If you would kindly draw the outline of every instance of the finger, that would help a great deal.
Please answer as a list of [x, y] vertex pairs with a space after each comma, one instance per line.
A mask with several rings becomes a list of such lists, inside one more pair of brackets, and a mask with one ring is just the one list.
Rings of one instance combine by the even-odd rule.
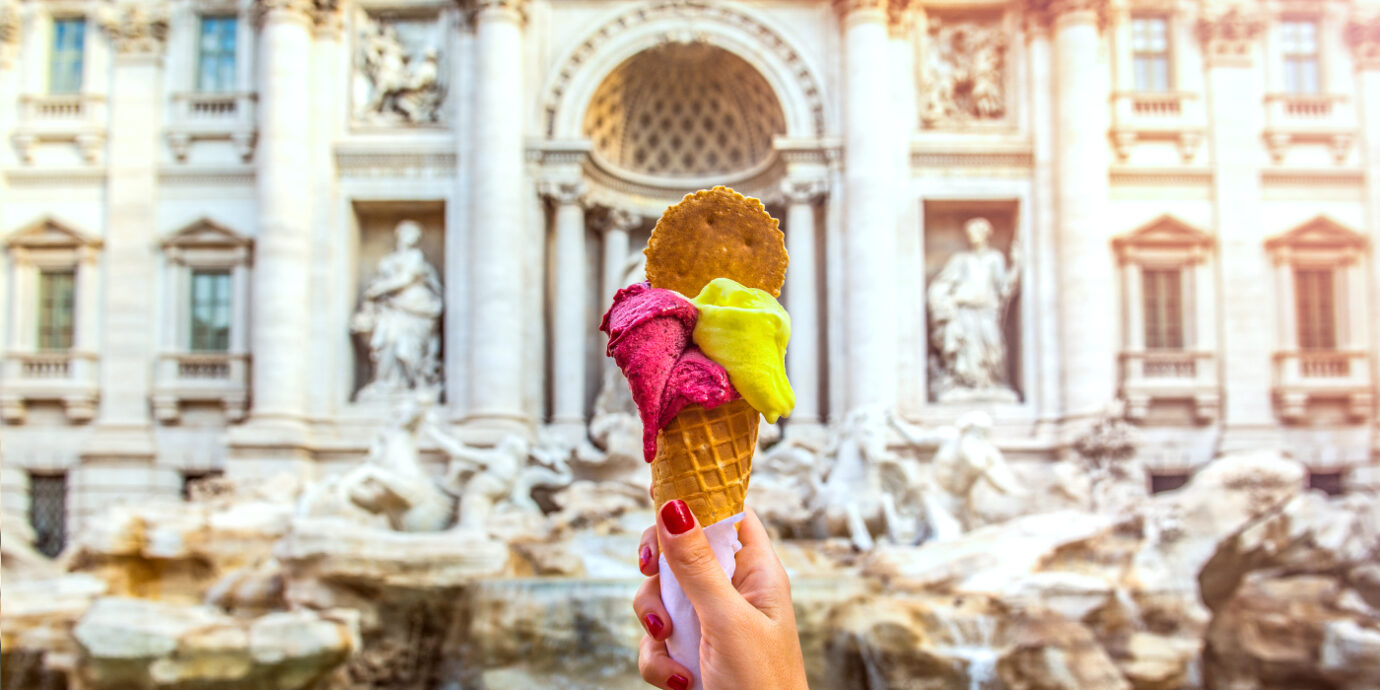
[[741, 591], [750, 591], [753, 595], [750, 602], [774, 620], [780, 611], [791, 607], [789, 579], [779, 558], [772, 547], [769, 536], [756, 513], [749, 508], [739, 528], [739, 538], [743, 548], [736, 554], [736, 565], [733, 581], [734, 586]]
[[686, 667], [671, 659], [664, 641], [658, 641], [648, 636], [643, 636], [639, 647], [638, 662], [640, 674], [644, 681], [663, 690], [686, 690], [693, 676]]
[[642, 574], [649, 576], [657, 574], [659, 565], [659, 546], [657, 538], [657, 529], [654, 525], [646, 529], [642, 535], [639, 547], [639, 569]]
[[633, 611], [649, 636], [663, 642], [671, 633], [671, 618], [661, 599], [660, 592], [660, 576], [652, 576], [643, 581], [633, 600]]
[[710, 620], [722, 616], [732, 616], [739, 605], [746, 606], [746, 602], [733, 586], [720, 565], [694, 515], [683, 501], [678, 499], [667, 502], [658, 513], [658, 534], [663, 554], [676, 580], [696, 611], [701, 620]]

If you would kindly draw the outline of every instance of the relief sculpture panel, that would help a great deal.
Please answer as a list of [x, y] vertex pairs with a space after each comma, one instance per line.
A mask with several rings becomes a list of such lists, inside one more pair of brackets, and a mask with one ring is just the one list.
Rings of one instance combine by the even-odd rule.
[[383, 125], [416, 125], [438, 123], [442, 118], [445, 93], [440, 59], [442, 36], [440, 24], [435, 17], [378, 17], [362, 11], [357, 16], [354, 88], [354, 117], [358, 122]]
[[921, 91], [922, 95], [921, 118], [925, 127], [930, 128], [964, 124], [976, 121], [994, 121], [1003, 119], [1007, 112], [1006, 59], [1008, 40], [1000, 22], [947, 21], [931, 17], [928, 28], [923, 59]]

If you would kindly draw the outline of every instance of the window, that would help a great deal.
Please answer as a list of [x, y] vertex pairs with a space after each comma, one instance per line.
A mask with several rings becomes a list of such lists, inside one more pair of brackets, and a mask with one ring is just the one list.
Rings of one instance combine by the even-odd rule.
[[1281, 23], [1281, 49], [1283, 60], [1284, 89], [1287, 94], [1315, 94], [1320, 92], [1320, 80], [1318, 34], [1318, 24], [1313, 21], [1288, 20]]
[[193, 270], [191, 280], [190, 340], [189, 347], [194, 351], [226, 352], [229, 348], [231, 317], [231, 275], [229, 270]]
[[1145, 347], [1150, 350], [1180, 350], [1184, 348], [1182, 298], [1182, 277], [1180, 268], [1144, 268], [1142, 272], [1142, 286], [1144, 305]]
[[1168, 22], [1165, 17], [1137, 17], [1132, 19], [1131, 32], [1132, 56], [1135, 90], [1145, 92], [1161, 92], [1170, 90]]
[[1300, 268], [1295, 270], [1295, 287], [1298, 345], [1301, 350], [1336, 350], [1336, 312], [1333, 270], [1325, 268]]
[[55, 94], [76, 93], [80, 91], [82, 86], [85, 23], [84, 19], [58, 19], [53, 22], [53, 34], [49, 70], [49, 92]]
[[233, 17], [214, 17], [208, 16], [201, 18], [198, 57], [197, 90], [201, 92], [219, 92], [234, 91], [236, 82], [236, 45], [237, 19]]
[[67, 484], [65, 474], [30, 474], [30, 521], [35, 533], [35, 549], [51, 557], [55, 557], [61, 552], [65, 544], [65, 527]]
[[58, 271], [41, 270], [39, 274], [39, 299], [37, 319], [38, 329], [37, 340], [38, 350], [69, 350], [73, 343], [75, 296], [75, 274], [72, 270]]

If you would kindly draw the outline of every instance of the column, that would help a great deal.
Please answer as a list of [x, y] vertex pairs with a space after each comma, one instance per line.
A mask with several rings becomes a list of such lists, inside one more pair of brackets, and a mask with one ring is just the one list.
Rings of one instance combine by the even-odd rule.
[[551, 420], [557, 427], [583, 430], [585, 421], [585, 378], [586, 346], [590, 331], [591, 318], [587, 311], [585, 211], [582, 197], [586, 190], [584, 182], [578, 178], [570, 181], [543, 181], [542, 194], [549, 198], [554, 210], [554, 267], [552, 275], [553, 308], [551, 312], [552, 402]]
[[[111, 18], [101, 23], [113, 49], [113, 65], [108, 105], [109, 111], [103, 287], [100, 293], [102, 320], [99, 369], [100, 395], [96, 430], [82, 455], [104, 459], [151, 459], [154, 454], [151, 431], [150, 393], [157, 343], [155, 323], [156, 237], [154, 223], [158, 198], [157, 175], [162, 117], [162, 81], [165, 21], [151, 18], [137, 3], [118, 5]], [[87, 320], [95, 316], [94, 312], [80, 315]]]
[[610, 209], [604, 227], [602, 242], [602, 267], [601, 290], [599, 305], [601, 310], [607, 310], [616, 292], [623, 287], [626, 266], [631, 255], [629, 232], [641, 222], [640, 216], [621, 209]]
[[844, 115], [843, 188], [844, 218], [843, 237], [845, 306], [844, 311], [845, 411], [866, 405], [894, 406], [896, 401], [896, 330], [894, 324], [896, 217], [893, 201], [894, 184], [891, 129], [877, 125], [877, 117], [889, 107], [887, 0], [835, 0], [843, 35]]
[[[9, 168], [16, 166], [18, 162], [14, 158], [14, 148], [11, 144], [12, 129], [18, 121], [20, 67], [18, 61], [20, 29], [20, 7], [18, 3], [7, 0], [0, 0], [0, 124], [0, 167]], [[4, 228], [7, 232], [17, 224], [18, 220], [5, 212], [9, 205], [10, 194], [5, 176], [0, 176], [0, 228]], [[7, 286], [2, 266], [0, 269], [0, 304], [5, 304]]]
[[341, 134], [348, 84], [342, 77], [341, 64], [345, 58], [342, 44], [343, 14], [337, 3], [323, 3], [313, 12], [312, 83], [312, 181], [314, 200], [310, 260], [301, 270], [310, 272], [310, 285], [318, 288], [309, 293], [311, 321], [310, 362], [305, 408], [313, 419], [333, 415], [336, 401], [346, 399], [350, 393], [350, 376], [341, 374], [350, 370], [349, 353], [342, 358], [333, 357], [341, 337], [337, 295], [333, 289], [318, 289], [332, 284], [342, 271], [349, 270], [340, 246], [346, 224], [342, 222], [334, 146]]
[[[1356, 16], [1349, 24], [1347, 32], [1352, 48], [1356, 72], [1359, 122], [1363, 123], [1360, 135], [1362, 140], [1361, 157], [1365, 172], [1366, 231], [1370, 237], [1368, 263], [1358, 270], [1367, 274], [1360, 279], [1369, 286], [1369, 345], [1372, 353], [1380, 349], [1380, 15]], [[1368, 467], [1353, 470], [1348, 480], [1348, 489], [1375, 488], [1380, 485], [1380, 407], [1376, 404], [1375, 429], [1372, 433], [1372, 462]], [[1371, 369], [1374, 385], [1380, 386], [1380, 358], [1372, 355]]]
[[1101, 41], [1098, 24], [1103, 3], [1097, 0], [1068, 0], [1051, 4], [1054, 39], [1054, 110], [1057, 153], [1054, 158], [1057, 211], [1056, 235], [1059, 269], [1060, 339], [1063, 373], [1063, 411], [1066, 418], [1085, 418], [1103, 413], [1114, 397], [1116, 386], [1116, 320], [1119, 314], [1115, 299], [1115, 267], [1110, 248], [1111, 225], [1105, 212], [1109, 191], [1106, 131], [1107, 100], [1098, 66]]
[[507, 425], [528, 423], [523, 407], [523, 287], [525, 278], [523, 257], [524, 211], [527, 201], [524, 195], [523, 99], [523, 37], [525, 0], [475, 0], [476, 54], [472, 165], [477, 172], [473, 179], [471, 236], [472, 270], [472, 332], [478, 335], [470, 341], [469, 418]]
[[259, 141], [257, 152], [258, 233], [253, 275], [252, 346], [252, 422], [257, 428], [274, 427], [285, 433], [284, 442], [291, 444], [302, 431], [309, 352], [304, 345], [310, 341], [309, 274], [312, 222], [313, 131], [311, 74], [312, 30], [311, 4], [289, 0], [256, 0], [260, 20]]
[[1022, 277], [1026, 289], [1034, 290], [1035, 305], [1031, 312], [1037, 320], [1034, 325], [1038, 340], [1036, 354], [1040, 365], [1036, 373], [1037, 409], [1042, 429], [1053, 433], [1062, 414], [1061, 396], [1062, 364], [1060, 360], [1060, 301], [1058, 287], [1058, 264], [1056, 224], [1055, 171], [1056, 147], [1053, 105], [1052, 52], [1049, 27], [1043, 16], [1031, 11], [1026, 17], [1027, 53], [1029, 82], [1033, 169], [1032, 176], [1032, 223], [1031, 270]]
[[[1272, 442], [1276, 426], [1271, 397], [1271, 355], [1277, 344], [1262, 335], [1272, 332], [1270, 303], [1287, 295], [1271, 295], [1270, 267], [1263, 250], [1259, 159], [1261, 143], [1263, 94], [1259, 91], [1253, 66], [1259, 47], [1257, 39], [1265, 25], [1261, 18], [1237, 12], [1219, 12], [1202, 16], [1199, 29], [1205, 65], [1208, 137], [1212, 160], [1214, 217], [1219, 240], [1219, 264], [1218, 292], [1221, 304], [1219, 328], [1220, 358], [1224, 393], [1222, 449], [1227, 452]], [[1279, 307], [1292, 310], [1292, 298]]]
[[791, 426], [820, 423], [820, 329], [818, 299], [815, 203], [827, 191], [823, 178], [810, 179], [788, 178], [781, 185], [787, 204], [785, 236], [790, 263], [783, 296], [791, 319], [791, 338], [787, 351], [787, 374], [796, 395], [796, 406], [789, 419]]

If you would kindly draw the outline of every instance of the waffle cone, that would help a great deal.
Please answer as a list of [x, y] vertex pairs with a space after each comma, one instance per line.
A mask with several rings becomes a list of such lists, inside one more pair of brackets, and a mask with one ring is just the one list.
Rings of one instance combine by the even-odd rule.
[[667, 501], [680, 499], [688, 505], [702, 526], [708, 526], [743, 511], [753, 456], [757, 443], [760, 414], [744, 400], [737, 399], [710, 410], [697, 405], [688, 406], [658, 433], [657, 454], [652, 464], [652, 498], [658, 509]]

